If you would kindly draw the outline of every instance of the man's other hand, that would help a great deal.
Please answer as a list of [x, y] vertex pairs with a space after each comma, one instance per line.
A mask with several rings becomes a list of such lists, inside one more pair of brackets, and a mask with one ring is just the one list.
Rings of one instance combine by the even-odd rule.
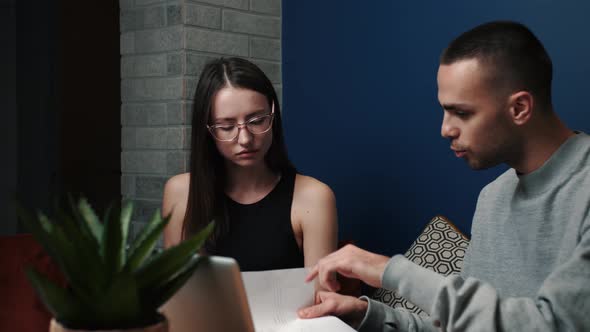
[[340, 285], [337, 280], [335, 272], [345, 276], [345, 277], [359, 279], [368, 284], [377, 288], [381, 288], [381, 278], [386, 265], [390, 258], [386, 256], [378, 255], [361, 249], [353, 245], [348, 245], [335, 252], [319, 260], [317, 264], [311, 269], [306, 278], [306, 283], [318, 277], [321, 288], [335, 292], [340, 289]]
[[368, 303], [355, 297], [347, 296], [331, 292], [320, 291], [316, 293], [315, 300], [315, 305], [305, 308], [300, 309], [298, 312], [299, 318], [315, 318], [330, 315], [338, 317], [353, 328], [357, 329], [365, 315], [368, 307]]

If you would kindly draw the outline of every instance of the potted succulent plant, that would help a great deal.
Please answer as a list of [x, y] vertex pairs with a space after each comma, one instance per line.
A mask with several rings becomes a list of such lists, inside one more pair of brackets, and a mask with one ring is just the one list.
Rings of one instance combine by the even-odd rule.
[[168, 331], [168, 325], [165, 317], [158, 312], [158, 308], [164, 303], [181, 287], [197, 268], [200, 257], [196, 254], [213, 229], [213, 222], [199, 233], [175, 246], [156, 253], [154, 249], [169, 218], [162, 218], [158, 210], [132, 243], [128, 244], [127, 239], [133, 207], [132, 202], [126, 202], [119, 208], [109, 209], [102, 222], [85, 199], [81, 199], [77, 203], [71, 199], [66, 209], [58, 208], [52, 220], [42, 213], [34, 214], [19, 207], [19, 216], [63, 273], [68, 286], [62, 287], [31, 268], [26, 269], [27, 276], [38, 294], [53, 315], [49, 331], [86, 331], [109, 330], [142, 331]]

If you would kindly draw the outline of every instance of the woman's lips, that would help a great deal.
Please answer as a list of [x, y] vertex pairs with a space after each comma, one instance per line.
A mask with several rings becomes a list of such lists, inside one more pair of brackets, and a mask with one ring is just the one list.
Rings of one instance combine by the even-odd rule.
[[257, 152], [257, 150], [246, 150], [248, 151], [243, 151], [238, 153], [237, 156], [240, 158], [250, 158], [254, 156]]

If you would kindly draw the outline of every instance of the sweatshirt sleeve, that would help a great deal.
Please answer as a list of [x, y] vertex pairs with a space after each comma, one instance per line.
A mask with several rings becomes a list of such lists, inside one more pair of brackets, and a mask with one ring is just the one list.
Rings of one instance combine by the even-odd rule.
[[590, 331], [590, 230], [586, 222], [586, 229], [581, 232], [581, 240], [568, 261], [558, 267], [545, 279], [535, 298], [513, 297], [501, 298], [496, 290], [489, 283], [473, 278], [463, 278], [457, 275], [445, 277], [415, 264], [400, 255], [393, 256], [387, 266], [382, 277], [383, 288], [394, 290], [419, 307], [430, 313], [430, 318], [426, 320], [407, 312], [403, 312], [369, 300], [370, 305], [359, 331], [429, 331], [438, 325], [442, 331]]
[[425, 318], [405, 310], [391, 307], [383, 303], [368, 298], [363, 295], [362, 299], [368, 302], [368, 309], [363, 320], [360, 325], [358, 331], [361, 332], [386, 332], [409, 331], [415, 332], [420, 331], [440, 331], [434, 324], [431, 318]]

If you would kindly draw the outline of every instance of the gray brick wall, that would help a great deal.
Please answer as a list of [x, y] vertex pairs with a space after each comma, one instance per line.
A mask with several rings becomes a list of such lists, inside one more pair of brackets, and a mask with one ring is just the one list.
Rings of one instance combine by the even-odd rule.
[[121, 91], [122, 101], [121, 111], [122, 137], [121, 167], [122, 171], [121, 190], [124, 198], [135, 200], [136, 206], [131, 231], [132, 236], [138, 233], [160, 206], [164, 183], [170, 176], [188, 171], [190, 140], [190, 127], [192, 98], [199, 74], [207, 61], [220, 56], [238, 56], [246, 58], [259, 65], [272, 81], [280, 97], [282, 93], [281, 50], [281, 0], [120, 0]]

